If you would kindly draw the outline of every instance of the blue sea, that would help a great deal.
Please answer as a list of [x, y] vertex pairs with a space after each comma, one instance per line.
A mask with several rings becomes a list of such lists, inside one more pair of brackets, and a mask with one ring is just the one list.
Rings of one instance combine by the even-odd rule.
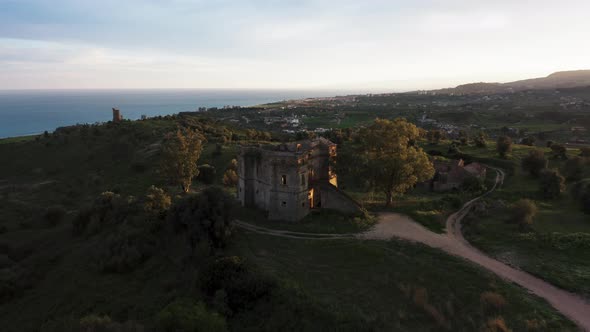
[[112, 119], [112, 108], [118, 108], [125, 119], [139, 119], [142, 115], [151, 116], [172, 114], [184, 111], [194, 111], [201, 107], [221, 107], [225, 105], [244, 106], [251, 106], [275, 101], [337, 95], [343, 91], [330, 91], [322, 90], [308, 91], [286, 90], [236, 90], [214, 89], [173, 89], [155, 90], [42, 90], [0, 91], [0, 138], [28, 135], [41, 133], [46, 130], [51, 131], [61, 126], [88, 123], [105, 122]]

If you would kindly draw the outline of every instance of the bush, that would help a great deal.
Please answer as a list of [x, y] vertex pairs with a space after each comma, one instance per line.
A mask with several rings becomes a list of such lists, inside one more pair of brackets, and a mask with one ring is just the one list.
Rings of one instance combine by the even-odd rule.
[[150, 214], [163, 218], [171, 205], [171, 197], [163, 189], [156, 187], [152, 185], [148, 190], [144, 202], [144, 210]]
[[231, 169], [227, 169], [224, 174], [223, 177], [223, 183], [224, 185], [229, 187], [233, 187], [237, 186], [238, 182], [238, 176], [235, 170]]
[[135, 269], [154, 254], [158, 246], [157, 239], [152, 235], [144, 230], [133, 228], [126, 226], [111, 235], [103, 242], [101, 242], [100, 246], [95, 253], [95, 257], [98, 268], [104, 272], [126, 273]]
[[93, 234], [101, 231], [106, 224], [120, 224], [130, 216], [134, 216], [138, 214], [137, 205], [133, 197], [124, 198], [119, 195], [112, 192], [102, 192], [92, 205], [82, 208], [72, 222], [74, 234], [79, 235], [86, 233]]
[[548, 160], [546, 159], [543, 151], [538, 149], [530, 151], [528, 155], [522, 159], [521, 166], [523, 170], [529, 173], [533, 176], [538, 177], [543, 169], [547, 167]]
[[537, 208], [534, 202], [530, 200], [526, 199], [521, 199], [514, 204], [512, 210], [512, 221], [520, 226], [520, 229], [524, 231], [529, 229], [533, 223], [533, 219], [537, 212]]
[[488, 319], [488, 320], [485, 326], [481, 331], [484, 332], [511, 332], [511, 328], [510, 330], [506, 325], [505, 320], [500, 316], [497, 317]]
[[480, 132], [474, 139], [474, 141], [475, 145], [479, 148], [485, 148], [487, 147], [487, 143], [486, 141], [487, 137], [485, 133], [484, 132]]
[[540, 191], [544, 198], [555, 198], [561, 195], [565, 190], [565, 178], [559, 174], [558, 170], [545, 170], [541, 173], [540, 184]]
[[227, 325], [225, 319], [217, 313], [208, 311], [202, 302], [195, 303], [187, 299], [183, 300], [177, 300], [169, 304], [157, 314], [156, 319], [157, 330], [164, 332], [218, 332], [227, 331]]
[[590, 148], [588, 147], [582, 147], [584, 148], [580, 148], [580, 157], [590, 157]]
[[506, 301], [504, 297], [500, 294], [490, 291], [486, 291], [481, 294], [480, 298], [480, 302], [485, 311], [486, 310], [497, 312], [502, 310], [506, 305]]
[[57, 206], [52, 206], [48, 208], [45, 212], [43, 217], [46, 222], [51, 226], [55, 226], [61, 222], [65, 216], [66, 215], [66, 211], [64, 207], [59, 205], [55, 205]]
[[102, 316], [93, 314], [84, 317], [80, 319], [79, 324], [79, 331], [82, 332], [144, 332], [144, 327], [134, 322], [127, 322], [123, 324], [113, 321], [112, 321], [110, 317], [106, 315]]
[[168, 217], [170, 221], [175, 227], [177, 231], [184, 231], [188, 232], [190, 244], [193, 249], [203, 242], [208, 244], [210, 249], [226, 247], [233, 230], [232, 222], [233, 220], [232, 214], [234, 205], [234, 199], [229, 197], [221, 188], [206, 188], [203, 192], [188, 196], [174, 204], [170, 210]]
[[[249, 307], [259, 300], [269, 295], [275, 286], [272, 281], [254, 271], [237, 256], [219, 258], [209, 265], [201, 274], [201, 283], [204, 293], [216, 300], [218, 308], [229, 312], [229, 314], [238, 312]], [[219, 303], [221, 299], [225, 299], [226, 303]]]

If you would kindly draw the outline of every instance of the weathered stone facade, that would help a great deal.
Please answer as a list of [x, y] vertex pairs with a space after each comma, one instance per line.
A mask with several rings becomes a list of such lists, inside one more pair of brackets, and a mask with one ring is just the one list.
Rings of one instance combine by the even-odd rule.
[[336, 156], [336, 145], [328, 140], [323, 138], [277, 145], [253, 146], [242, 146], [238, 158], [238, 198], [243, 206], [259, 208], [268, 211], [270, 220], [297, 221], [306, 216], [312, 208], [328, 207], [349, 212], [358, 210], [358, 205], [337, 189], [337, 178], [331, 167], [331, 162]]

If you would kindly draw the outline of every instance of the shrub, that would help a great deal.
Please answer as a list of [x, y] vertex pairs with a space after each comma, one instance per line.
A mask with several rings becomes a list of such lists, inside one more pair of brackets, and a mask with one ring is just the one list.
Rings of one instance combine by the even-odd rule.
[[548, 160], [546, 159], [543, 151], [538, 149], [530, 151], [528, 155], [522, 159], [521, 166], [523, 170], [529, 173], [533, 176], [538, 177], [543, 169], [547, 167]]
[[177, 300], [169, 304], [157, 314], [156, 319], [157, 330], [164, 332], [218, 332], [227, 331], [227, 325], [225, 319], [217, 313], [208, 311], [202, 302], [195, 303], [187, 299], [183, 300]]
[[504, 297], [500, 294], [495, 292], [487, 291], [481, 294], [480, 298], [480, 302], [484, 310], [499, 311], [503, 309], [506, 305], [506, 301]]
[[508, 154], [510, 154], [512, 150], [512, 141], [510, 137], [506, 136], [499, 136], [497, 140], [497, 144], [496, 148], [498, 153], [501, 158], [506, 158]]
[[223, 177], [223, 183], [224, 185], [229, 187], [233, 187], [237, 186], [238, 182], [238, 176], [235, 170], [231, 169], [227, 169], [224, 174]]
[[487, 137], [485, 133], [483, 131], [479, 133], [478, 134], [474, 139], [474, 142], [477, 147], [481, 148], [485, 148], [487, 147], [487, 143], [486, 141]]
[[157, 239], [148, 232], [141, 229], [137, 229], [126, 226], [109, 236], [105, 241], [101, 242], [100, 246], [95, 253], [95, 257], [98, 268], [104, 272], [126, 273], [135, 269], [154, 254], [158, 246]]
[[44, 214], [44, 220], [51, 226], [55, 226], [61, 222], [65, 216], [66, 215], [66, 211], [64, 207], [59, 205], [48, 207]]
[[81, 331], [85, 332], [89, 332], [108, 331], [113, 329], [113, 323], [110, 317], [106, 315], [102, 316], [93, 314], [84, 317], [80, 319], [79, 325]]
[[170, 221], [175, 227], [177, 231], [187, 231], [191, 247], [194, 249], [202, 242], [207, 243], [211, 249], [221, 248], [226, 246], [232, 233], [232, 215], [234, 203], [233, 198], [229, 197], [223, 190], [214, 187], [208, 188], [199, 194], [190, 195], [179, 201], [171, 207], [168, 217]]
[[537, 212], [537, 208], [534, 202], [530, 200], [526, 199], [521, 199], [514, 204], [512, 210], [512, 222], [513, 222], [519, 225], [521, 230], [528, 230], [533, 223], [533, 219]]
[[150, 214], [155, 215], [159, 217], [164, 217], [171, 205], [171, 197], [163, 189], [156, 187], [152, 185], [148, 190], [144, 202], [144, 210]]
[[112, 321], [110, 317], [106, 315], [102, 316], [93, 314], [80, 318], [79, 325], [79, 331], [82, 332], [143, 332], [145, 328], [141, 325], [130, 321], [122, 324], [115, 321]]
[[559, 196], [564, 192], [566, 188], [565, 183], [565, 178], [556, 170], [545, 170], [541, 172], [540, 183], [540, 191], [544, 198], [555, 198]]
[[507, 327], [504, 319], [500, 316], [497, 317], [488, 319], [488, 320], [486, 324], [483, 329], [482, 327], [482, 332], [511, 332], [511, 330]]
[[580, 156], [583, 157], [590, 157], [590, 148], [588, 147], [583, 147], [581, 148], [580, 149]]
[[275, 286], [274, 282], [255, 271], [247, 265], [237, 256], [219, 258], [207, 266], [201, 275], [201, 283], [204, 293], [213, 298], [218, 302], [224, 297], [226, 303], [216, 303], [219, 308], [233, 313], [238, 312], [250, 306], [259, 300], [269, 295]]
[[124, 198], [119, 195], [112, 192], [102, 192], [92, 205], [82, 208], [72, 222], [74, 234], [79, 235], [86, 233], [95, 233], [100, 231], [107, 224], [119, 224], [131, 215], [136, 215], [138, 211], [136, 202], [133, 197]]

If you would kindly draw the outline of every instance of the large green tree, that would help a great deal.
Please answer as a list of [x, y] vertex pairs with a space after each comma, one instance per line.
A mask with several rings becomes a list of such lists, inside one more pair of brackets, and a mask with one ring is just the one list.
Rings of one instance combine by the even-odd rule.
[[512, 140], [510, 137], [506, 136], [499, 136], [497, 140], [497, 153], [498, 151], [500, 157], [502, 158], [506, 158], [508, 154], [510, 154], [512, 150]]
[[199, 171], [197, 163], [202, 151], [204, 137], [198, 131], [190, 129], [178, 129], [177, 131], [166, 135], [162, 148], [162, 156], [161, 173], [165, 176], [173, 183], [180, 185], [184, 193], [189, 192], [193, 177], [198, 175]]
[[535, 149], [530, 151], [528, 155], [522, 159], [521, 164], [523, 170], [529, 172], [533, 176], [538, 177], [543, 169], [547, 168], [548, 161], [545, 157], [544, 152], [539, 149]]
[[391, 120], [378, 119], [370, 126], [361, 130], [359, 134], [360, 147], [359, 154], [364, 164], [365, 176], [369, 177], [368, 181], [373, 189], [385, 193], [387, 206], [392, 204], [394, 196], [402, 194], [419, 182], [426, 181], [434, 176], [434, 168], [426, 153], [414, 144], [420, 137], [420, 130], [413, 124], [401, 118]]

